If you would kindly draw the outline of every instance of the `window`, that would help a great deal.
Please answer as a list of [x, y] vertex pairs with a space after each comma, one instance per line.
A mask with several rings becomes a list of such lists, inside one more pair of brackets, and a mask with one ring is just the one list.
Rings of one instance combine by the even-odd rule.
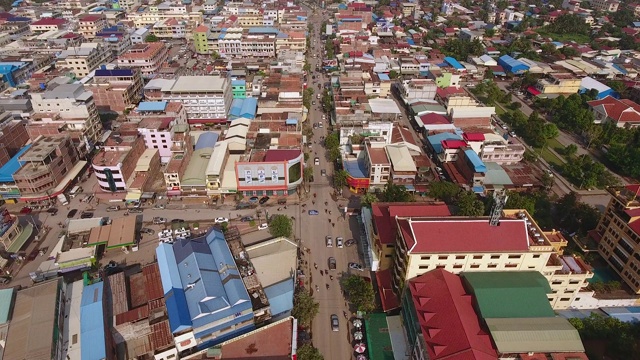
[[458, 260], [463, 260], [467, 257], [464, 255], [456, 255], [455, 259]]
[[460, 269], [464, 266], [461, 264], [456, 264], [452, 266], [454, 267], [452, 268], [456, 269]]
[[506, 263], [505, 268], [517, 268], [518, 265], [516, 264], [507, 264]]
[[509, 255], [508, 258], [511, 259], [520, 259], [521, 257], [521, 255]]
[[421, 265], [420, 264], [419, 269], [429, 269], [430, 266], [428, 265]]
[[420, 256], [420, 260], [430, 260], [430, 256], [428, 255], [422, 255], [424, 256]]
[[445, 267], [445, 265], [438, 265], [437, 264], [436, 269], [444, 269]]
[[571, 299], [569, 298], [559, 298], [561, 299], [559, 300], [565, 302], [563, 301], [568, 301]]
[[482, 259], [483, 257], [483, 255], [475, 255], [474, 254], [473, 259], [479, 260], [477, 259]]
[[500, 255], [491, 255], [490, 259], [499, 259], [500, 257]]
[[540, 258], [541, 255], [539, 254], [535, 254], [534, 253], [533, 258], [536, 259]]
[[486, 267], [491, 268], [496, 268], [497, 266], [497, 264], [490, 264]]
[[475, 269], [480, 268], [480, 265], [478, 264], [473, 264], [469, 266], [471, 267], [469, 268]]
[[447, 260], [448, 258], [448, 256], [446, 255], [439, 255], [438, 258], [438, 260]]

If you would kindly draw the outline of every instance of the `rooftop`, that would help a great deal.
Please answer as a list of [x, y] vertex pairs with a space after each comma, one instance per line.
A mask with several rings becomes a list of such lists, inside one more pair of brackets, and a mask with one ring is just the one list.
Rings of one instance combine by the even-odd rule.
[[34, 143], [20, 156], [19, 161], [24, 162], [42, 162], [64, 142], [69, 137], [65, 136], [47, 136], [41, 138]]
[[294, 334], [294, 317], [286, 318], [241, 336], [225, 342], [220, 345], [220, 360], [255, 359], [283, 360], [287, 360], [291, 359], [292, 347], [292, 334]]
[[521, 319], [522, 318], [485, 319], [489, 330], [499, 352], [504, 354], [509, 353], [535, 353], [533, 352], [549, 353], [584, 352], [584, 347], [577, 330], [563, 317], [544, 317]]
[[82, 295], [80, 320], [81, 324], [81, 342], [85, 344], [81, 349], [81, 355], [83, 360], [97, 360], [106, 359], [105, 330], [103, 302], [102, 303], [103, 295], [104, 282], [98, 282], [84, 287]]
[[430, 359], [454, 359], [495, 360], [497, 356], [489, 335], [482, 329], [473, 306], [473, 296], [465, 291], [462, 280], [458, 276], [441, 269], [436, 269], [409, 281], [408, 286], [421, 330], [427, 344], [427, 350]]
[[396, 234], [396, 227], [395, 220], [396, 216], [401, 217], [413, 216], [420, 217], [446, 217], [451, 216], [448, 206], [444, 204], [430, 204], [426, 205], [422, 203], [382, 203], [378, 202], [371, 205], [371, 209], [373, 217], [374, 228], [382, 244], [395, 244]]
[[199, 92], [203, 93], [212, 92], [222, 92], [227, 90], [226, 87], [228, 84], [225, 78], [218, 76], [179, 76], [171, 86], [163, 87], [161, 90], [173, 93], [190, 93]]
[[387, 323], [387, 315], [384, 313], [371, 313], [365, 321], [366, 335], [369, 355], [371, 360], [394, 360], [394, 356], [391, 339], [389, 332], [389, 326]]

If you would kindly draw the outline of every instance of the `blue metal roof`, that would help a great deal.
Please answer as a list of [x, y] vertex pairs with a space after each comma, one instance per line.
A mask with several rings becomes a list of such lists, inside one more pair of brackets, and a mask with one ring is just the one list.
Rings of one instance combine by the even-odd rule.
[[0, 289], [0, 324], [7, 323], [9, 319], [9, 315], [11, 308], [13, 304], [14, 288], [9, 288], [7, 289]]
[[14, 182], [13, 175], [20, 169], [23, 164], [19, 162], [19, 157], [31, 147], [31, 144], [25, 146], [4, 165], [0, 169], [0, 183], [9, 183]]
[[518, 60], [508, 55], [502, 55], [498, 60], [498, 64], [502, 66], [506, 72], [510, 72], [516, 74], [524, 72], [529, 70], [529, 66]]
[[451, 133], [439, 133], [439, 134], [428, 136], [427, 139], [432, 147], [436, 153], [441, 153], [442, 151], [442, 146], [441, 142], [444, 140], [462, 140], [462, 137], [459, 135]]
[[475, 151], [471, 149], [464, 150], [464, 151], [467, 158], [471, 163], [474, 168], [474, 172], [482, 173], [486, 172], [486, 167]]
[[298, 123], [298, 119], [286, 119], [285, 122], [286, 125], [297, 125]]
[[271, 27], [252, 27], [250, 28], [249, 29], [249, 34], [278, 34], [279, 30], [275, 28]]
[[406, 40], [409, 45], [415, 45], [415, 43], [413, 39], [408, 37], [407, 36]]
[[175, 288], [182, 288], [182, 284], [179, 276], [173, 248], [170, 244], [162, 243], [156, 248], [156, 253], [163, 289], [165, 295]]
[[137, 109], [139, 111], [165, 111], [166, 107], [168, 103], [167, 101], [159, 101], [155, 102], [140, 102]]
[[274, 316], [292, 310], [293, 306], [294, 288], [294, 282], [293, 278], [288, 279], [264, 288], [265, 295], [267, 296], [270, 306], [272, 316]]
[[105, 69], [97, 69], [99, 70], [95, 70], [95, 76], [99, 77], [102, 76], [108, 77], [117, 76], [133, 76], [134, 74], [134, 70], [130, 69], [115, 69], [111, 70]]
[[234, 86], [246, 86], [246, 81], [244, 80], [239, 79], [237, 80], [232, 80], [231, 85]]
[[172, 289], [169, 293], [165, 294], [165, 302], [167, 309], [170, 328], [173, 334], [190, 328], [191, 328], [192, 324], [189, 313], [185, 296], [183, 289], [179, 288], [180, 289]]
[[81, 305], [80, 321], [81, 343], [85, 344], [81, 348], [81, 356], [82, 360], [99, 360], [106, 359], [105, 332], [104, 321], [103, 302], [102, 304], [104, 283], [99, 282], [84, 287], [82, 294]]
[[217, 142], [219, 137], [219, 134], [214, 132], [204, 132], [199, 136], [195, 146], [195, 150], [199, 150], [204, 148], [211, 147], [213, 148]]
[[247, 98], [243, 99], [243, 102], [241, 112], [241, 117], [245, 117], [250, 119], [254, 119], [256, 114], [257, 108], [257, 98]]
[[379, 79], [385, 81], [389, 81], [390, 79], [391, 78], [387, 75], [389, 74], [381, 73], [376, 74], [378, 75]]
[[240, 117], [240, 114], [242, 109], [243, 103], [243, 99], [233, 99], [229, 112], [229, 116], [232, 117]]
[[458, 62], [455, 58], [451, 57], [445, 57], [444, 60], [451, 66], [457, 70], [461, 70], [466, 68]]
[[349, 174], [355, 178], [368, 178], [368, 169], [364, 160], [365, 159], [359, 159], [353, 160], [343, 161], [343, 167]]

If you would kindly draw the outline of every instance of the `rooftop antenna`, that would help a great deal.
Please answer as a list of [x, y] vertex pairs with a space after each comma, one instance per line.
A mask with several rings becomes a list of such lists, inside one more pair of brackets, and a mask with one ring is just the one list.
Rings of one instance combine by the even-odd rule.
[[502, 213], [502, 211], [507, 201], [508, 197], [505, 190], [496, 190], [494, 193], [494, 204], [491, 211], [490, 218], [490, 226], [499, 226], [500, 220]]

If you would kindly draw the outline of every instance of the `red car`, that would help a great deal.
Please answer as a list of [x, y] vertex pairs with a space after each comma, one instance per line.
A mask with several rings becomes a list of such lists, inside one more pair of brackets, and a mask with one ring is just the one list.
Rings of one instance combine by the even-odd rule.
[[20, 214], [28, 215], [28, 214], [32, 213], [33, 210], [29, 207], [23, 207], [20, 212]]

